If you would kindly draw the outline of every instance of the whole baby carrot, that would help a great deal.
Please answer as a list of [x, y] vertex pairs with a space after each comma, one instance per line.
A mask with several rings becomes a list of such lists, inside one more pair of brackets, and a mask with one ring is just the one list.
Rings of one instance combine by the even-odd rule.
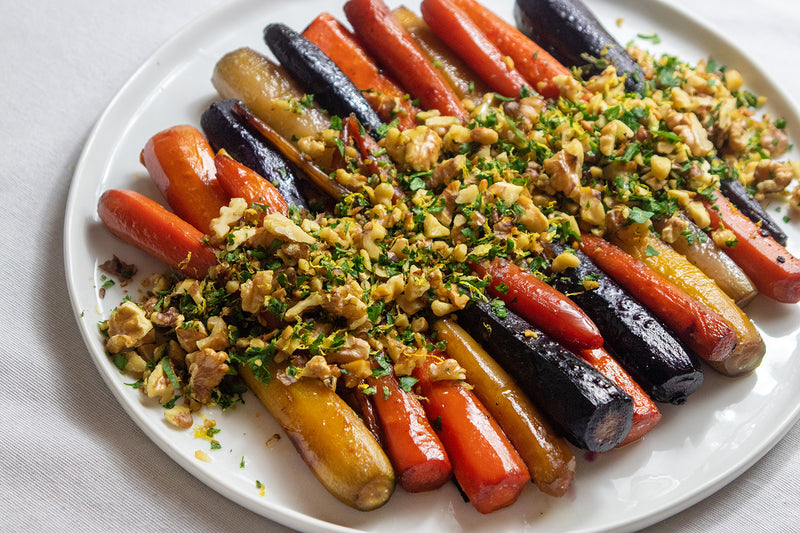
[[386, 70], [390, 72], [411, 95], [419, 99], [421, 106], [427, 109], [437, 109], [444, 115], [455, 116], [464, 121], [468, 120], [468, 115], [462, 104], [440, 72], [432, 64], [406, 30], [402, 27], [382, 0], [349, 0], [343, 7], [348, 20], [367, 49]]
[[112, 189], [104, 192], [98, 203], [98, 213], [102, 222], [109, 231], [122, 240], [142, 250], [191, 277], [201, 278], [207, 275], [209, 269], [217, 264], [216, 254], [203, 242], [204, 234], [187, 222], [154, 201], [134, 191]]
[[669, 326], [699, 357], [711, 361], [722, 361], [731, 355], [736, 344], [736, 332], [724, 319], [705, 304], [693, 298], [645, 264], [609, 242], [590, 234], [582, 235], [581, 250], [603, 270]]
[[421, 5], [421, 11], [424, 19], [437, 35], [451, 47], [464, 61], [468, 63], [493, 90], [507, 97], [515, 98], [519, 96], [522, 87], [529, 84], [504, 56], [502, 52], [487, 38], [476, 22], [470, 19], [462, 10], [449, 0], [424, 0]]
[[[504, 259], [497, 258], [488, 263], [472, 263], [471, 268], [478, 276], [483, 277], [488, 274], [491, 278], [489, 289], [494, 296], [501, 299], [515, 312], [548, 334], [556, 341], [571, 349], [575, 350], [599, 348], [603, 345], [603, 339], [595, 324], [577, 305], [564, 295], [529, 272]], [[503, 284], [507, 290], [497, 290]]]
[[204, 233], [208, 233], [210, 221], [219, 216], [219, 209], [228, 204], [229, 199], [216, 179], [214, 163], [214, 154], [206, 139], [201, 132], [192, 126], [180, 125], [161, 131], [149, 139], [141, 154], [141, 159], [153, 181], [164, 196], [168, 204], [176, 214]]
[[323, 13], [316, 17], [304, 31], [303, 35], [320, 48], [352, 81], [384, 122], [388, 123], [397, 118], [401, 130], [416, 126], [416, 110], [404, 91], [393, 81], [384, 74], [354, 35], [329, 13]]
[[735, 236], [735, 241], [726, 244], [723, 249], [742, 269], [753, 282], [761, 293], [780, 302], [793, 303], [800, 301], [800, 261], [772, 238], [764, 235], [754, 223], [737, 209], [717, 191], [712, 191], [704, 201], [711, 219], [711, 228], [716, 229], [723, 227], [731, 231]]
[[287, 203], [276, 187], [257, 173], [238, 162], [224, 152], [219, 152], [214, 159], [217, 179], [224, 190], [232, 198], [243, 198], [249, 205], [255, 203], [263, 205], [266, 213], [275, 213], [288, 214], [288, 207]]
[[542, 48], [514, 27], [475, 0], [451, 0], [471, 18], [474, 23], [478, 24], [488, 38], [501, 52], [512, 59], [515, 67], [525, 78], [536, 91], [547, 98], [559, 98], [560, 90], [554, 80], [555, 76], [564, 75], [573, 78], [571, 72]]
[[475, 396], [458, 381], [433, 381], [429, 375], [429, 367], [436, 361], [429, 357], [425, 364], [415, 369], [413, 374], [418, 380], [419, 393], [426, 399], [423, 403], [428, 419], [432, 421], [453, 465], [454, 476], [475, 509], [482, 513], [489, 513], [513, 504], [530, 478], [527, 467], [493, 418]]
[[378, 421], [382, 431], [385, 448], [394, 468], [400, 485], [409, 492], [421, 492], [437, 489], [452, 477], [452, 466], [443, 445], [426, 418], [425, 411], [417, 398], [409, 391], [402, 389], [394, 373], [383, 376], [368, 378], [368, 382], [376, 391], [372, 398]]

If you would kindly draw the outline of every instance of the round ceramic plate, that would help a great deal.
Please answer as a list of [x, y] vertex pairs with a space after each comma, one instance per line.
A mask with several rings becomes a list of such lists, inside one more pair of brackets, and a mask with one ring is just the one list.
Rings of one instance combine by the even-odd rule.
[[[800, 412], [800, 360], [797, 352], [800, 307], [778, 304], [759, 297], [747, 309], [769, 345], [764, 363], [754, 374], [740, 379], [725, 379], [709, 370], [703, 387], [682, 407], [664, 406], [661, 424], [641, 442], [588, 459], [579, 450], [575, 485], [562, 499], [550, 498], [528, 484], [515, 506], [484, 516], [463, 501], [453, 484], [431, 493], [413, 495], [398, 490], [386, 506], [370, 513], [357, 512], [341, 504], [321, 488], [272, 419], [251, 395], [245, 405], [224, 413], [210, 408], [202, 413], [217, 422], [221, 449], [215, 450], [191, 431], [177, 431], [164, 422], [162, 409], [130, 387], [105, 354], [96, 326], [129, 290], [135, 297], [136, 285], [150, 273], [164, 271], [164, 266], [112, 237], [101, 225], [96, 214], [97, 199], [106, 188], [131, 188], [160, 200], [137, 158], [147, 139], [158, 131], [180, 123], [199, 124], [200, 113], [216, 98], [210, 79], [214, 63], [226, 52], [245, 45], [266, 52], [261, 36], [263, 25], [278, 20], [300, 30], [319, 12], [328, 11], [341, 18], [341, 2], [285, 0], [234, 0], [207, 14], [174, 37], [141, 67], [109, 105], [88, 141], [73, 180], [65, 218], [65, 254], [67, 278], [74, 310], [88, 349], [105, 381], [129, 414], [155, 443], [197, 478], [239, 504], [276, 521], [300, 530], [439, 531], [489, 531], [586, 532], [634, 530], [658, 521], [711, 494], [755, 462], [786, 432]], [[792, 139], [800, 139], [800, 118], [781, 91], [749, 58], [712, 30], [661, 1], [595, 0], [590, 5], [622, 43], [656, 32], [662, 44], [642, 38], [641, 45], [691, 61], [710, 56], [741, 71], [753, 91], [768, 96], [773, 115], [787, 118]], [[140, 267], [136, 281], [124, 289], [114, 285], [100, 297], [101, 273], [96, 266], [115, 255]], [[789, 226], [790, 250], [800, 253], [800, 231]], [[511, 18], [511, 0], [492, 2], [500, 15]], [[198, 450], [211, 457], [208, 462], [197, 459]]]

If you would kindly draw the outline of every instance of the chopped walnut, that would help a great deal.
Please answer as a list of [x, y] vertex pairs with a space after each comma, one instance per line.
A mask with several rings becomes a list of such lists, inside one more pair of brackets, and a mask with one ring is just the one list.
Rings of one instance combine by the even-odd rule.
[[428, 368], [428, 375], [432, 381], [461, 380], [466, 380], [466, 372], [458, 363], [455, 359], [449, 358], [430, 365]]
[[754, 181], [759, 192], [764, 193], [770, 193], [783, 191], [790, 185], [794, 177], [794, 170], [790, 163], [771, 160], [760, 160], [757, 165], [753, 174]]
[[171, 380], [165, 373], [163, 368], [164, 360], [161, 361], [145, 379], [142, 390], [150, 398], [157, 398], [160, 404], [165, 404], [171, 400], [175, 394], [175, 390]]
[[208, 319], [207, 327], [211, 329], [211, 333], [206, 337], [196, 341], [197, 350], [202, 350], [209, 348], [218, 351], [225, 350], [230, 346], [228, 328], [222, 317], [215, 316]]
[[191, 410], [186, 406], [180, 405], [182, 406], [175, 406], [165, 411], [165, 417], [168, 422], [179, 429], [188, 429], [192, 427], [193, 421]]
[[367, 360], [369, 356], [370, 346], [368, 342], [352, 335], [348, 335], [343, 346], [337, 350], [327, 354], [326, 358], [329, 362], [336, 363], [348, 363], [357, 360]]
[[157, 326], [168, 327], [179, 327], [183, 324], [184, 316], [175, 307], [171, 307], [164, 312], [153, 311], [149, 317], [153, 324]]
[[140, 307], [131, 301], [127, 301], [113, 311], [108, 321], [108, 332], [109, 338], [106, 344], [106, 348], [110, 353], [115, 354], [125, 349], [131, 348], [144, 343], [148, 336], [153, 330], [153, 325]]
[[311, 236], [289, 218], [279, 213], [272, 213], [265, 216], [263, 222], [263, 226], [265, 230], [275, 237], [281, 240], [296, 243], [314, 244], [317, 240]]
[[351, 388], [357, 386], [362, 381], [372, 375], [372, 368], [370, 362], [366, 360], [355, 360], [348, 363], [339, 365], [344, 377], [345, 386]]
[[99, 269], [120, 280], [120, 286], [126, 286], [128, 283], [138, 271], [136, 265], [126, 263], [121, 260], [114, 254], [111, 259], [106, 261], [98, 266]]
[[317, 355], [313, 357], [307, 362], [305, 366], [298, 371], [297, 377], [301, 378], [318, 379], [331, 388], [335, 388], [336, 376], [333, 369], [327, 362], [325, 357]]
[[197, 320], [192, 320], [183, 323], [182, 326], [175, 330], [176, 336], [181, 348], [187, 352], [193, 352], [197, 350], [197, 341], [204, 339], [209, 335], [203, 323]]
[[259, 270], [251, 279], [240, 285], [240, 290], [242, 301], [242, 309], [246, 312], [255, 314], [261, 311], [265, 304], [267, 297], [273, 293], [273, 271]]
[[678, 113], [674, 111], [670, 111], [666, 116], [666, 121], [668, 125], [676, 135], [678, 135], [689, 148], [694, 156], [699, 157], [706, 156], [713, 150], [714, 146], [708, 138], [707, 132], [703, 127], [694, 113]]
[[545, 172], [550, 176], [549, 184], [556, 191], [569, 195], [576, 187], [580, 186], [580, 177], [582, 172], [583, 158], [583, 149], [581, 144], [577, 140], [573, 140], [564, 148], [548, 159], [545, 160], [543, 164]]
[[784, 129], [780, 129], [775, 126], [775, 124], [770, 124], [766, 129], [761, 132], [760, 141], [761, 147], [769, 153], [771, 157], [777, 157], [785, 153], [789, 146], [789, 139]]
[[430, 189], [436, 189], [443, 185], [448, 185], [456, 178], [461, 175], [466, 167], [466, 156], [461, 154], [446, 160], [436, 166], [433, 171], [430, 178], [426, 181], [426, 187]]
[[401, 132], [396, 128], [391, 128], [383, 140], [385, 148], [394, 161], [398, 162], [403, 167], [416, 171], [423, 171], [430, 170], [438, 161], [443, 139], [434, 131], [426, 126], [418, 126], [418, 127]]
[[229, 356], [224, 352], [218, 352], [210, 348], [207, 348], [187, 354], [186, 359], [190, 375], [189, 384], [189, 388], [193, 399], [202, 404], [208, 403], [211, 398], [211, 394], [213, 390], [221, 381], [227, 373], [229, 368], [226, 362]]

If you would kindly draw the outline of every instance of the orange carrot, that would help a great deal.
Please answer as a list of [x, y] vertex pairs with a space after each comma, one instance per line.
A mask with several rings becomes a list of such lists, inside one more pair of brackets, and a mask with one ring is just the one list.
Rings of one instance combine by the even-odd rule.
[[651, 430], [661, 418], [661, 414], [656, 405], [644, 391], [608, 352], [602, 348], [591, 350], [584, 350], [580, 352], [581, 357], [618, 385], [625, 392], [632, 397], [634, 403], [633, 422], [631, 429], [626, 437], [618, 446], [623, 446], [639, 439]]
[[343, 6], [346, 16], [367, 49], [378, 62], [391, 73], [412, 96], [418, 98], [423, 108], [439, 110], [443, 115], [456, 116], [465, 123], [469, 116], [460, 101], [441, 74], [428, 59], [413, 39], [394, 17], [382, 0], [350, 0]]
[[210, 221], [219, 216], [219, 209], [228, 204], [229, 199], [216, 179], [214, 163], [214, 153], [202, 133], [192, 126], [176, 126], [158, 133], [148, 140], [141, 154], [141, 160], [147, 169], [152, 179], [176, 214], [204, 233], [208, 233]]
[[503, 53], [492, 43], [478, 26], [478, 22], [472, 20], [460, 9], [449, 0], [424, 0], [421, 5], [421, 11], [425, 21], [443, 41], [447, 43], [464, 61], [468, 63], [493, 90], [507, 97], [517, 98], [523, 86], [529, 85], [520, 73], [504, 59]]
[[713, 191], [704, 202], [710, 216], [712, 228], [716, 230], [723, 227], [733, 232], [737, 242], [723, 246], [723, 250], [737, 263], [752, 281], [761, 293], [780, 302], [793, 303], [800, 301], [800, 260], [794, 257], [771, 237], [763, 235], [758, 227], [737, 209], [717, 191]]
[[709, 361], [723, 361], [732, 354], [737, 342], [736, 332], [724, 319], [705, 304], [691, 297], [681, 289], [637, 259], [616, 246], [591, 234], [582, 235], [581, 250], [612, 278], [667, 324], [679, 338], [683, 341], [700, 357]]
[[[577, 305], [564, 295], [529, 272], [504, 259], [497, 258], [489, 263], [473, 263], [470, 268], [480, 277], [491, 275], [490, 292], [496, 297], [501, 299], [515, 312], [545, 332], [558, 342], [571, 349], [577, 350], [598, 348], [603, 345], [603, 339], [595, 324]], [[501, 291], [497, 289], [503, 284], [508, 290]]]
[[383, 74], [375, 62], [352, 33], [330, 14], [322, 13], [302, 32], [304, 36], [319, 47], [342, 71], [364, 95], [367, 100], [383, 121], [388, 123], [397, 117], [400, 129], [416, 127], [416, 111], [404, 90], [393, 81]]
[[490, 414], [471, 392], [456, 381], [431, 381], [428, 370], [434, 360], [430, 357], [423, 366], [415, 369], [413, 374], [418, 380], [419, 393], [425, 398], [424, 407], [428, 418], [436, 429], [453, 465], [454, 476], [475, 509], [482, 513], [488, 513], [508, 506], [514, 503], [530, 477], [527, 467]]
[[136, 247], [191, 277], [201, 278], [207, 275], [209, 269], [218, 263], [214, 252], [203, 242], [204, 234], [191, 225], [156, 202], [134, 191], [112, 189], [104, 192], [98, 203], [98, 213], [102, 222], [109, 231], [122, 240]]
[[398, 480], [402, 487], [409, 492], [420, 492], [433, 490], [441, 486], [451, 478], [452, 466], [443, 446], [426, 417], [424, 408], [412, 393], [403, 389], [392, 373], [385, 376], [368, 378], [368, 383], [377, 390], [372, 399], [378, 421], [382, 430], [385, 448], [394, 468]]
[[236, 161], [226, 153], [220, 152], [215, 157], [216, 176], [222, 188], [232, 198], [238, 197], [244, 199], [248, 205], [255, 203], [263, 205], [266, 213], [273, 213], [277, 212], [288, 215], [288, 204], [274, 185], [254, 171]]
[[514, 27], [475, 0], [451, 0], [460, 8], [480, 27], [491, 42], [505, 55], [512, 59], [515, 67], [525, 78], [535, 90], [547, 98], [559, 98], [560, 90], [553, 80], [556, 76], [565, 75], [572, 79], [572, 73], [548, 53]]

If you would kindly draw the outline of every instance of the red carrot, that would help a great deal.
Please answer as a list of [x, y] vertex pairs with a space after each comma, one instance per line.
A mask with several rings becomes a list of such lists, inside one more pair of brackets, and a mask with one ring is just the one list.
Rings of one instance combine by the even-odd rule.
[[319, 47], [351, 80], [362, 93], [384, 122], [391, 122], [396, 116], [400, 129], [413, 128], [416, 124], [416, 111], [404, 90], [393, 81], [383, 74], [378, 66], [354, 35], [329, 13], [322, 13], [303, 32], [304, 36]]
[[403, 488], [409, 492], [422, 492], [436, 489], [449, 480], [452, 474], [451, 464], [443, 446], [427, 419], [423, 407], [413, 394], [401, 388], [394, 374], [369, 378], [369, 384], [375, 388], [376, 392], [372, 398], [378, 420], [383, 433], [385, 448], [395, 470], [399, 482]]
[[711, 361], [723, 361], [732, 354], [737, 342], [736, 332], [724, 319], [705, 304], [693, 298], [681, 289], [637, 259], [616, 246], [591, 234], [582, 235], [581, 250], [612, 278], [660, 318], [701, 358]]
[[602, 348], [591, 350], [584, 350], [579, 353], [585, 360], [614, 382], [633, 399], [634, 403], [633, 423], [631, 429], [626, 437], [618, 446], [623, 446], [639, 439], [651, 430], [661, 418], [661, 414], [656, 405], [652, 400], [611, 355]]
[[[471, 268], [478, 276], [483, 277], [487, 274], [491, 276], [490, 292], [496, 297], [501, 299], [515, 312], [567, 347], [576, 350], [599, 348], [603, 345], [603, 339], [595, 324], [577, 305], [564, 295], [529, 272], [504, 259], [497, 258], [489, 263], [472, 263]], [[501, 285], [504, 289], [498, 290]]]
[[723, 250], [737, 263], [752, 281], [761, 293], [780, 302], [793, 303], [800, 301], [800, 260], [791, 255], [786, 249], [772, 238], [762, 234], [759, 227], [737, 209], [717, 191], [713, 191], [704, 202], [710, 216], [712, 229], [718, 229], [723, 227], [733, 232], [737, 242], [723, 246]]
[[225, 153], [221, 152], [216, 155], [214, 161], [217, 179], [225, 192], [232, 198], [243, 198], [249, 205], [255, 203], [263, 205], [266, 213], [273, 213], [278, 212], [284, 215], [288, 214], [288, 205], [283, 197], [274, 185], [254, 171], [238, 162]]
[[565, 75], [572, 78], [571, 72], [548, 53], [514, 27], [475, 0], [452, 0], [452, 2], [465, 12], [482, 30], [490, 41], [505, 55], [512, 59], [515, 67], [527, 80], [532, 88], [547, 98], [559, 98], [560, 90], [553, 80], [556, 76]]
[[124, 190], [107, 190], [101, 197], [98, 204], [98, 213], [102, 222], [109, 231], [122, 240], [144, 251], [189, 276], [201, 278], [207, 274], [209, 269], [217, 264], [217, 259], [214, 253], [203, 241], [204, 234], [191, 225], [156, 202], [136, 192]]
[[504, 57], [503, 53], [492, 43], [478, 26], [478, 22], [472, 20], [450, 0], [424, 0], [421, 5], [421, 11], [425, 21], [443, 41], [447, 43], [493, 90], [507, 97], [517, 98], [523, 86], [529, 85], [520, 73]]
[[460, 101], [441, 74], [428, 59], [413, 39], [394, 17], [382, 0], [350, 0], [343, 6], [346, 16], [367, 49], [380, 64], [389, 71], [412, 96], [417, 97], [425, 109], [438, 109], [443, 115], [454, 116], [465, 122], [469, 116]]
[[432, 422], [451, 460], [456, 480], [477, 511], [487, 513], [509, 506], [514, 503], [530, 477], [526, 466], [493, 418], [471, 392], [456, 381], [431, 381], [427, 370], [434, 361], [430, 357], [423, 366], [415, 369], [413, 374], [419, 381], [418, 385], [420, 393], [425, 399], [424, 407], [428, 417]]

